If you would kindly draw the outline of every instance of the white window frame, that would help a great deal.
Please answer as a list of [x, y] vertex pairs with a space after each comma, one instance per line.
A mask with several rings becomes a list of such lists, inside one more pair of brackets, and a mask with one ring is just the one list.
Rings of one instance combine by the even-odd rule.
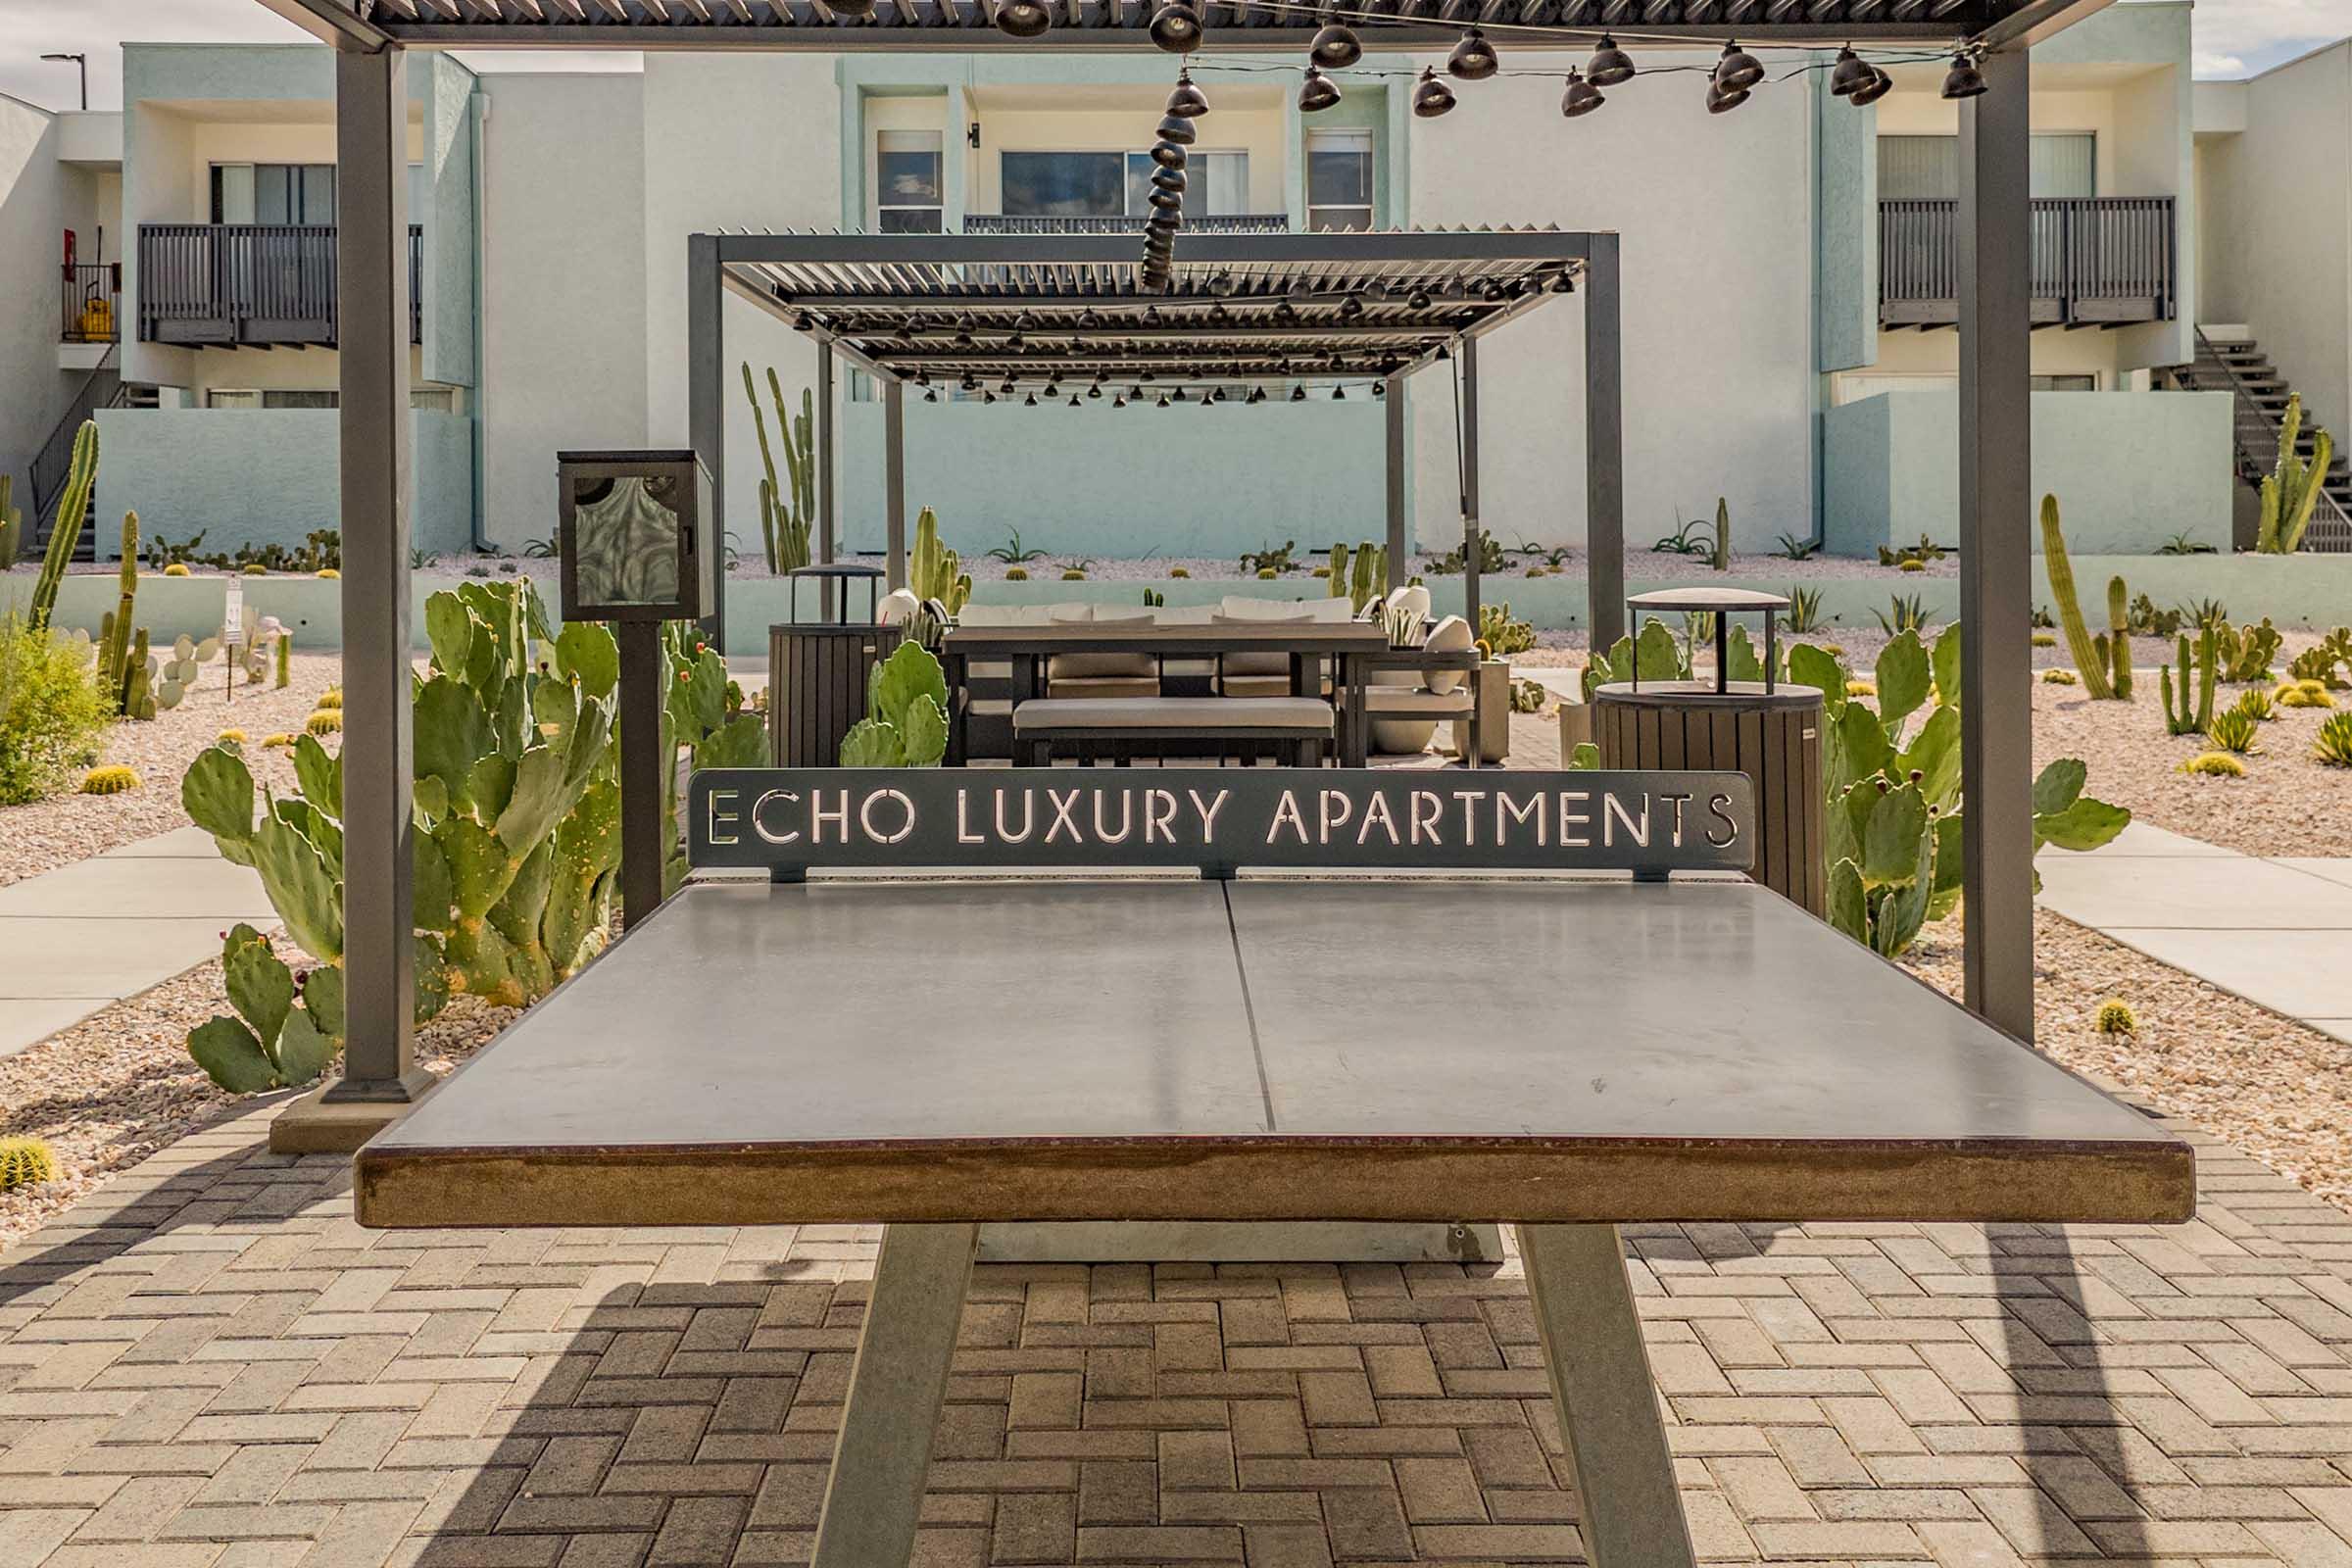
[[[1362, 229], [1369, 230], [1378, 224], [1377, 144], [1371, 127], [1327, 127], [1306, 130], [1301, 155], [1305, 162], [1300, 188], [1306, 205], [1305, 221], [1309, 231], [1318, 229], [1317, 213], [1363, 213]], [[1365, 160], [1365, 201], [1361, 203], [1316, 203], [1312, 194], [1313, 159], [1320, 142], [1324, 151], [1360, 150]]]
[[[947, 155], [944, 134], [936, 129], [884, 127], [874, 130], [869, 146], [869, 228], [874, 232], [884, 232], [882, 215], [886, 212], [931, 212], [938, 220], [935, 228], [917, 232], [945, 232]], [[928, 152], [937, 159], [937, 198], [927, 202], [890, 200], [882, 186], [882, 163], [885, 152]]]
[[[998, 204], [1002, 216], [1031, 216], [1008, 214], [1004, 192], [1004, 160], [1008, 156], [1030, 155], [1117, 158], [1122, 209], [1119, 213], [1078, 216], [1112, 218], [1143, 218], [1149, 213], [1126, 210], [1128, 168], [1132, 160], [1151, 156], [1148, 147], [1059, 146], [1011, 146], [998, 149]], [[1242, 205], [1226, 209], [1223, 213], [1200, 212], [1198, 216], [1238, 216], [1251, 211], [1249, 201], [1250, 178], [1249, 168], [1250, 149], [1238, 145], [1222, 147], [1189, 147], [1190, 155], [1203, 158], [1212, 156], [1237, 157], [1243, 161], [1240, 181]]]

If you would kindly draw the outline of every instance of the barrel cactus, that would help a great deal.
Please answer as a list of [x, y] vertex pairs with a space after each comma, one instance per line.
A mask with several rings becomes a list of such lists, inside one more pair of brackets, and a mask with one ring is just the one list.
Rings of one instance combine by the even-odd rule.
[[85, 775], [79, 787], [79, 793], [101, 796], [122, 793], [142, 787], [142, 780], [134, 768], [124, 764], [108, 764], [92, 768]]
[[59, 1174], [59, 1167], [53, 1150], [44, 1140], [28, 1136], [0, 1138], [0, 1193], [55, 1180]]

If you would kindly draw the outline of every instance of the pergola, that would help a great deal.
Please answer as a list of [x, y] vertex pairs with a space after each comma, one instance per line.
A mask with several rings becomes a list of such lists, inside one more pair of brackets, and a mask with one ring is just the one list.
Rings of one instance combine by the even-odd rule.
[[1610, 644], [1623, 628], [1622, 450], [1616, 234], [1535, 230], [1207, 235], [1187, 241], [1167, 290], [1139, 291], [1132, 236], [698, 234], [688, 241], [691, 444], [714, 479], [723, 472], [723, 286], [817, 342], [817, 561], [832, 562], [838, 549], [831, 411], [834, 361], [844, 360], [877, 378], [883, 401], [887, 578], [893, 588], [906, 585], [905, 410], [906, 394], [1131, 397], [1267, 395], [1267, 387], [1367, 383], [1386, 401], [1386, 556], [1397, 582], [1410, 548], [1405, 474], [1407, 377], [1433, 364], [1459, 363], [1465, 614], [1475, 625], [1479, 612], [1478, 348], [1481, 337], [1560, 296], [1581, 297], [1586, 314], [1587, 495], [1593, 637]]
[[[344, 1076], [323, 1090], [317, 1114], [364, 1125], [427, 1086], [412, 1051], [409, 422], [405, 61], [411, 48], [744, 51], [1149, 51], [1154, 0], [1051, 0], [1049, 31], [1017, 40], [994, 25], [1002, 0], [883, 0], [860, 18], [825, 0], [260, 0], [336, 49], [344, 679], [352, 720], [345, 744], [345, 966], [349, 1022]], [[2108, 0], [1200, 0], [1201, 49], [1297, 52], [1327, 20], [1351, 22], [1367, 50], [1441, 49], [1474, 23], [1550, 47], [1581, 47], [1612, 29], [1623, 42], [1967, 50], [1988, 89], [1961, 103], [1958, 235], [1961, 606], [1964, 625], [1963, 763], [1969, 825], [1965, 865], [1966, 1002], [2019, 1039], [2033, 1039], [2031, 625], [2029, 46], [2107, 5]], [[695, 426], [715, 428], [717, 377], [697, 376]], [[1175, 260], [1187, 274], [1212, 242], [1181, 237]], [[1121, 238], [1101, 265], [1132, 269], [1141, 257]], [[701, 308], [715, 322], [717, 268]]]

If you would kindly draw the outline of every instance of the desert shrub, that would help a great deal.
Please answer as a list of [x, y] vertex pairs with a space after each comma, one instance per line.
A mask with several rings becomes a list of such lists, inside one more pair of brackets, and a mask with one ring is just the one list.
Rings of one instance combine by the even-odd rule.
[[20, 616], [0, 617], [0, 805], [22, 804], [52, 794], [76, 781], [77, 771], [93, 761], [110, 713], [87, 654], [71, 641], [31, 629]]

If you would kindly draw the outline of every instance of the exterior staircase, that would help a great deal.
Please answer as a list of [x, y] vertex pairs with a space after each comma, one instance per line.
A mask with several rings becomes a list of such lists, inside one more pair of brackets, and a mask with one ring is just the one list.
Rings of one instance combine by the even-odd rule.
[[[2278, 458], [2281, 424], [2292, 389], [2253, 338], [2231, 334], [2213, 336], [2199, 327], [2195, 362], [2177, 372], [2177, 379], [2189, 389], [2230, 391], [2235, 396], [2233, 432], [2237, 472], [2240, 481], [2255, 489], [2273, 471]], [[2352, 552], [2352, 432], [2332, 431], [2336, 449], [2302, 548], [2322, 552]], [[2297, 454], [2308, 462], [2314, 451], [2314, 423], [2307, 415], [2297, 442]]]
[[[44, 551], [56, 526], [74, 438], [81, 424], [99, 409], [158, 407], [157, 388], [122, 381], [114, 351], [105, 360], [87, 376], [43, 444], [32, 465], [32, 526], [24, 551], [28, 558]], [[96, 560], [95, 490], [93, 486], [72, 561], [87, 564]]]

